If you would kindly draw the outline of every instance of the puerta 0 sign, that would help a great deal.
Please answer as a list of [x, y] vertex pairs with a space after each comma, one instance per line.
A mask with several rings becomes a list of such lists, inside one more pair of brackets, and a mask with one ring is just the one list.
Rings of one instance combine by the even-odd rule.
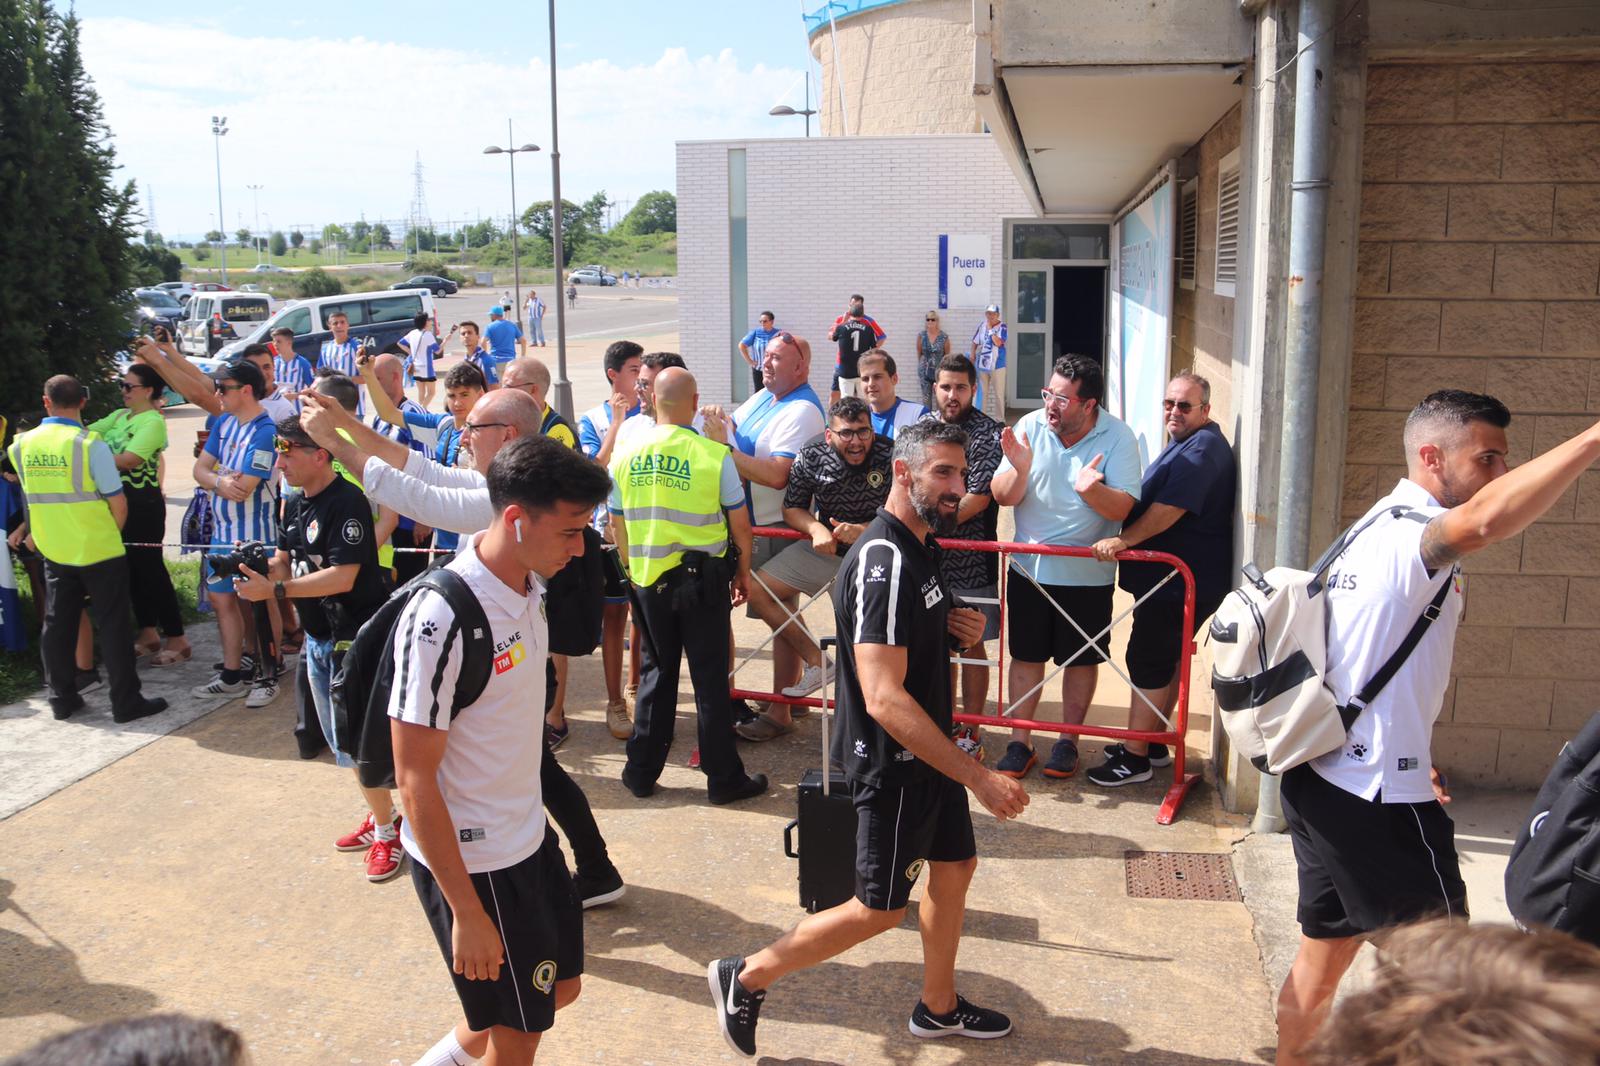
[[938, 274], [938, 305], [939, 309], [960, 308], [979, 308], [991, 303], [991, 266], [993, 259], [990, 236], [986, 234], [974, 235], [940, 234], [938, 240], [939, 261]]

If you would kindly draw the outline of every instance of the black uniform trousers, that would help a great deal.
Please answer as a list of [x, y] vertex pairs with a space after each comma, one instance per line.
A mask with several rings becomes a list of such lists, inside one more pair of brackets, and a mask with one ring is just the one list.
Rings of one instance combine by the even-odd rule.
[[89, 610], [98, 634], [101, 656], [109, 678], [113, 714], [124, 715], [133, 712], [143, 698], [135, 664], [128, 570], [125, 558], [120, 555], [88, 566], [70, 566], [44, 560], [46, 602], [41, 637], [41, 655], [51, 702], [72, 706], [78, 704], [75, 651], [85, 596], [89, 597]]
[[736, 748], [728, 681], [731, 608], [725, 586], [706, 589], [694, 611], [680, 611], [675, 605], [676, 585], [686, 572], [679, 566], [650, 587], [631, 586], [630, 595], [643, 639], [641, 671], [633, 733], [626, 745], [629, 778], [640, 784], [654, 784], [665, 765], [674, 734], [681, 657], [687, 655], [697, 709], [697, 731], [702, 767], [708, 779], [708, 793], [723, 794], [743, 784], [747, 776]]
[[[602, 878], [611, 866], [607, 847], [584, 791], [559, 764], [547, 743], [543, 749], [541, 768], [542, 801], [547, 813], [565, 835], [574, 857], [574, 874], [579, 877]], [[549, 711], [554, 702], [556, 683], [554, 663], [547, 657], [545, 712]]]

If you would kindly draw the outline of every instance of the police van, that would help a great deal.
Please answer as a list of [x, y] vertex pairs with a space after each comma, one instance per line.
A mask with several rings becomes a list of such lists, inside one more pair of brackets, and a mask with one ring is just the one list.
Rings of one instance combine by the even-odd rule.
[[343, 312], [348, 318], [351, 337], [359, 342], [371, 335], [380, 350], [404, 337], [413, 327], [413, 319], [419, 313], [425, 313], [432, 319], [435, 313], [432, 294], [426, 290], [380, 291], [304, 299], [291, 302], [234, 342], [218, 349], [217, 358], [225, 362], [251, 343], [269, 343], [274, 330], [287, 327], [295, 333], [294, 350], [315, 365], [324, 342], [333, 338], [327, 321], [336, 312]]

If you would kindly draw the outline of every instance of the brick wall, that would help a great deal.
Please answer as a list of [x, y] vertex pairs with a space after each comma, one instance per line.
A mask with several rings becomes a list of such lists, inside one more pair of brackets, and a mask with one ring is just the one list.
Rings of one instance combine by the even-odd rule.
[[1213, 416], [1232, 438], [1236, 411], [1231, 393], [1235, 299], [1231, 296], [1218, 295], [1214, 290], [1217, 227], [1218, 162], [1240, 145], [1241, 109], [1235, 105], [1184, 157], [1195, 162], [1198, 194], [1196, 281], [1195, 289], [1176, 288], [1173, 311], [1171, 365], [1173, 371], [1192, 369], [1211, 382]]
[[990, 136], [971, 134], [888, 138], [829, 138], [679, 143], [678, 150], [680, 346], [707, 403], [730, 398], [735, 342], [727, 332], [729, 287], [727, 157], [730, 148], [746, 150], [750, 313], [773, 309], [779, 325], [813, 342], [812, 384], [825, 396], [832, 370], [834, 347], [824, 338], [852, 292], [865, 295], [867, 310], [888, 333], [887, 348], [901, 366], [901, 395], [916, 396], [914, 340], [927, 310], [937, 306], [937, 238], [939, 233], [991, 234], [991, 288], [941, 315], [955, 351], [961, 351], [981, 317], [982, 304], [1001, 301], [1004, 279], [1002, 247], [1004, 219], [1031, 217], [1026, 198]]
[[[1600, 62], [1516, 62], [1374, 65], [1369, 67], [1351, 396], [1342, 511], [1353, 519], [1405, 473], [1399, 437], [1406, 410], [1433, 388], [1456, 387], [1495, 394], [1512, 409], [1511, 462], [1524, 462], [1593, 422], [1600, 400]], [[1559, 747], [1592, 713], [1600, 658], [1600, 472], [1591, 472], [1526, 533], [1467, 560], [1467, 608], [1456, 646], [1455, 675], [1435, 733], [1435, 757], [1464, 779], [1488, 785], [1527, 786], [1541, 781]]]

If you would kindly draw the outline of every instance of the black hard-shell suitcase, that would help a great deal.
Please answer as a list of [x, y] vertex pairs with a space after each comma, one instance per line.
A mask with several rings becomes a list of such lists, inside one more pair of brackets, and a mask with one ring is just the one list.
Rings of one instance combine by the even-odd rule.
[[[806, 769], [799, 784], [797, 818], [784, 827], [784, 853], [798, 862], [800, 905], [811, 914], [825, 910], [851, 899], [855, 884], [855, 844], [857, 821], [847, 778], [830, 764], [830, 702], [825, 684], [821, 711], [823, 762], [828, 769], [826, 780], [821, 769]], [[820, 641], [824, 654], [837, 643], [833, 637]], [[797, 849], [794, 834], [798, 828], [800, 840]]]

